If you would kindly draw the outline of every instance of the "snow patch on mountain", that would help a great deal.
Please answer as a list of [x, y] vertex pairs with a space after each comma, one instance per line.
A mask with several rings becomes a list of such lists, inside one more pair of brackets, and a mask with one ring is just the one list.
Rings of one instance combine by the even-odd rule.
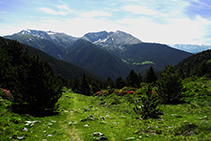
[[60, 33], [51, 31], [46, 31], [34, 30], [26, 29], [28, 30], [23, 30], [20, 32], [15, 34], [28, 34], [44, 39], [49, 40], [55, 43], [56, 45], [65, 47], [65, 48], [71, 45], [72, 43], [73, 42], [79, 39], [83, 39], [88, 41], [100, 47], [102, 47], [108, 49], [124, 49], [123, 45], [128, 45], [140, 43], [142, 42], [138, 39], [129, 34], [122, 31], [118, 30], [115, 32], [99, 31], [101, 32], [91, 32], [86, 34], [82, 37], [73, 37], [68, 35], [64, 33]]
[[56, 32], [50, 31], [45, 32], [49, 35], [53, 35], [57, 33]]
[[129, 34], [122, 31], [117, 30], [116, 32], [108, 32], [104, 31], [98, 32], [93, 32], [85, 34], [83, 37], [85, 37], [94, 44], [102, 47], [107, 48], [119, 49], [123, 49], [124, 47], [122, 46], [127, 45], [128, 45], [140, 43], [142, 42], [138, 39]]

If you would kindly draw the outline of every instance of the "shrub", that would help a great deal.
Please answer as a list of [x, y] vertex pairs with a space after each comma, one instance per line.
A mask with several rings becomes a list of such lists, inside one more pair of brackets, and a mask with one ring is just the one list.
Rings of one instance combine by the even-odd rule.
[[138, 88], [130, 87], [125, 87], [119, 90], [115, 91], [115, 94], [119, 96], [126, 96], [134, 93], [137, 89]]
[[109, 94], [108, 90], [102, 90], [97, 92], [94, 94], [97, 96], [107, 96]]
[[[158, 98], [157, 89], [152, 87], [150, 84], [145, 87], [143, 87], [139, 90], [143, 93], [142, 94], [138, 96], [140, 96], [140, 98], [135, 97], [131, 98], [133, 99], [134, 106], [135, 104], [134, 110], [137, 114], [141, 114], [141, 115], [143, 119], [152, 118], [158, 118], [162, 113], [158, 107], [159, 100]], [[139, 91], [138, 89], [137, 91]]]
[[1, 88], [0, 89], [0, 97], [3, 97], [1, 98], [6, 99], [10, 101], [13, 101], [13, 97], [9, 90], [8, 90]]

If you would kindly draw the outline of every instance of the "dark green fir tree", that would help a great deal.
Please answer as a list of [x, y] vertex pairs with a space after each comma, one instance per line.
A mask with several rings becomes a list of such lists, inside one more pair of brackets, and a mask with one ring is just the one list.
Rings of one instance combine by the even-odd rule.
[[154, 71], [153, 67], [151, 65], [149, 69], [145, 74], [144, 77], [144, 82], [149, 83], [155, 83], [157, 79], [157, 76], [155, 72]]
[[164, 69], [161, 73], [160, 80], [159, 78], [158, 85], [158, 93], [162, 103], [168, 103], [166, 104], [176, 103], [180, 102], [182, 97], [181, 93], [182, 87], [183, 87], [182, 82], [178, 75], [174, 70], [173, 66], [169, 66], [169, 65], [164, 68]]
[[87, 78], [84, 72], [81, 79], [80, 78], [79, 88], [79, 92], [82, 94], [90, 96], [91, 94], [91, 92]]
[[119, 76], [116, 80], [116, 88], [119, 89], [120, 89], [126, 86], [126, 84], [125, 80], [120, 77]]

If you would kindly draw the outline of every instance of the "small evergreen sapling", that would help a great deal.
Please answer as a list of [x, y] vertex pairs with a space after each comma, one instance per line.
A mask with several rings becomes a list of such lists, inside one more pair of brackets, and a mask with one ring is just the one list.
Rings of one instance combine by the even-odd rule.
[[140, 88], [143, 89], [139, 91], [142, 93], [138, 95], [141, 97], [137, 97], [138, 93], [133, 99], [132, 97], [133, 101], [134, 105], [135, 105], [134, 110], [136, 113], [137, 114], [141, 114], [141, 115], [143, 119], [152, 118], [158, 118], [160, 114], [161, 115], [162, 115], [162, 111], [158, 108], [159, 101], [157, 92], [156, 88], [153, 88], [149, 83], [147, 86]]

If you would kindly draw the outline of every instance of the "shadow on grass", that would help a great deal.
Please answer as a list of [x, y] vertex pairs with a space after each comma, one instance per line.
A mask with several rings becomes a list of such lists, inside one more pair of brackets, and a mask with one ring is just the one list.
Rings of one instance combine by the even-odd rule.
[[35, 117], [42, 117], [51, 116], [58, 115], [60, 112], [52, 110], [48, 110], [34, 109], [29, 109], [25, 107], [17, 107], [13, 106], [12, 108], [12, 112], [16, 113], [20, 115], [29, 115]]

